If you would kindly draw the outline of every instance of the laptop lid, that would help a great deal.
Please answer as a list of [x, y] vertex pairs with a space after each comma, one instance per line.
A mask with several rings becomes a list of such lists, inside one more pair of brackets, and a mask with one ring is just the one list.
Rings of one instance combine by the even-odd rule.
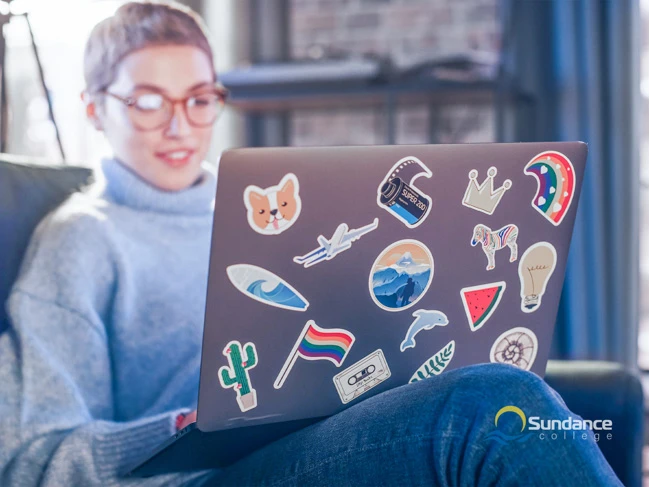
[[198, 407], [198, 427], [205, 432], [331, 415], [388, 389], [475, 363], [504, 362], [544, 375], [557, 313], [587, 152], [584, 142], [546, 143], [244, 149], [226, 151], [220, 161], [214, 218]]

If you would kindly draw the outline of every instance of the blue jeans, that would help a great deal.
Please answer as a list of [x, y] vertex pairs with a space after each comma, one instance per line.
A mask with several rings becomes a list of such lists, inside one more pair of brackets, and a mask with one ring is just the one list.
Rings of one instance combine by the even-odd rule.
[[[480, 364], [447, 371], [435, 377], [389, 390], [361, 402], [336, 415], [285, 437], [253, 453], [230, 467], [215, 472], [204, 485], [337, 485], [365, 485], [504, 486], [523, 485], [546, 486], [622, 486], [599, 449], [593, 432], [576, 431], [576, 438], [572, 438], [572, 431], [557, 431], [556, 439], [551, 439], [552, 431], [527, 431], [521, 434], [522, 416], [511, 412], [503, 412], [495, 426], [495, 415], [506, 405], [518, 406], [527, 418], [538, 415], [541, 419], [581, 418], [568, 410], [560, 395], [535, 374], [504, 364]], [[600, 433], [599, 441], [607, 441], [605, 431]]]

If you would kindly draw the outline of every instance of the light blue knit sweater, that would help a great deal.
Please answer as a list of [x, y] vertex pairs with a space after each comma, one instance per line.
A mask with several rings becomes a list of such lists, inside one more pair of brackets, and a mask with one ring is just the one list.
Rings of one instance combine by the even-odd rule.
[[149, 185], [114, 159], [101, 163], [107, 184], [93, 194], [76, 194], [38, 225], [27, 252], [21, 274], [7, 303], [12, 329], [0, 338], [0, 485], [30, 486], [39, 484], [56, 486], [125, 484], [178, 485], [189, 479], [187, 475], [176, 474], [142, 481], [117, 480], [116, 473], [137, 456], [168, 438], [175, 430], [176, 414], [196, 407], [209, 252], [216, 177], [206, 168], [201, 183], [181, 192], [163, 192]]

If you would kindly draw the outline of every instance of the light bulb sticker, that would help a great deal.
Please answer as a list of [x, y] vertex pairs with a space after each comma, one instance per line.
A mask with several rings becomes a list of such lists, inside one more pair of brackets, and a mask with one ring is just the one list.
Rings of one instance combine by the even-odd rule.
[[492, 346], [490, 353], [490, 361], [493, 363], [504, 363], [512, 365], [524, 370], [530, 370], [536, 357], [538, 346], [538, 341], [536, 336], [532, 330], [524, 327], [516, 327], [503, 333], [497, 338]]
[[540, 307], [543, 296], [546, 290], [547, 284], [555, 269], [557, 261], [557, 255], [555, 247], [551, 244], [547, 242], [538, 242], [527, 249], [521, 258], [518, 271], [521, 285], [521, 310], [526, 313], [531, 313], [535, 311]]
[[479, 224], [474, 227], [473, 234], [471, 242], [471, 246], [475, 246], [480, 243], [484, 252], [487, 257], [488, 263], [486, 270], [491, 270], [495, 268], [495, 252], [506, 247], [510, 247], [510, 257], [509, 261], [513, 262], [517, 260], [518, 252], [517, 240], [519, 232], [518, 227], [513, 224], [507, 225], [493, 232], [487, 225]]
[[389, 212], [409, 228], [415, 228], [424, 222], [429, 213], [432, 206], [432, 198], [420, 190], [414, 184], [415, 180], [421, 177], [431, 178], [433, 172], [416, 157], [409, 156], [403, 158], [396, 163], [386, 175], [379, 185], [377, 191], [377, 205]]
[[575, 173], [573, 165], [564, 154], [554, 151], [547, 151], [534, 156], [524, 168], [524, 174], [534, 176], [538, 184], [537, 192], [531, 203], [533, 207], [551, 223], [556, 226], [560, 225], [571, 205], [575, 191]]

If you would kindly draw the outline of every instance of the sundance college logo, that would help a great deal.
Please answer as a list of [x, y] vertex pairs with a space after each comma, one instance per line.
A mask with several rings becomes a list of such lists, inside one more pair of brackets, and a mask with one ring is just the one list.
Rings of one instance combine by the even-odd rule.
[[[513, 442], [523, 442], [534, 436], [541, 440], [576, 439], [588, 440], [591, 431], [597, 443], [601, 438], [611, 440], [613, 436], [611, 432], [612, 428], [612, 420], [585, 420], [572, 417], [562, 420], [541, 418], [537, 416], [531, 416], [528, 420], [524, 412], [516, 406], [510, 405], [500, 409], [495, 416], [494, 422], [496, 429], [487, 435], [485, 439], [497, 441], [502, 444]], [[516, 428], [520, 425], [520, 431]], [[527, 425], [527, 433], [525, 431]]]

